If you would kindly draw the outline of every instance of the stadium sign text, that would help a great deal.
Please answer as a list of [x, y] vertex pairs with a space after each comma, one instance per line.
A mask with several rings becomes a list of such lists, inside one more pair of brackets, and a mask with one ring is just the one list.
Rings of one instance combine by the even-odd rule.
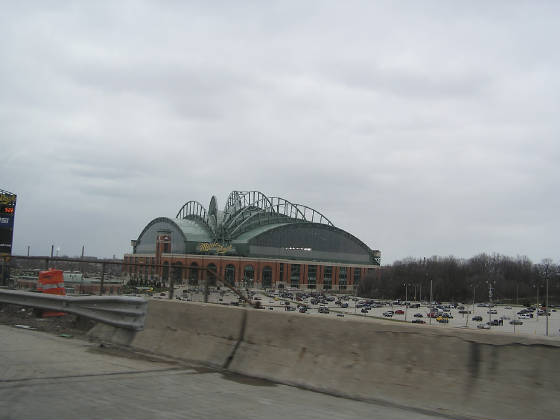
[[198, 243], [197, 249], [202, 252], [209, 252], [213, 251], [219, 254], [224, 254], [233, 251], [233, 246], [229, 245], [225, 246], [217, 242], [211, 243], [208, 242]]

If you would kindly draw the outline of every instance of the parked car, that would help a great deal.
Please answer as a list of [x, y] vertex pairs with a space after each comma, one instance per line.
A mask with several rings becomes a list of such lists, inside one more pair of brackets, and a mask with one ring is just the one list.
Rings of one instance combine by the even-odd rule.
[[337, 313], [337, 317], [344, 317], [344, 314], [340, 313]]
[[405, 312], [403, 310], [399, 309], [400, 310], [396, 310], [395, 313], [395, 314], [400, 315], [404, 315]]
[[368, 313], [369, 311], [370, 310], [366, 307], [362, 307], [364, 308], [361, 308], [361, 313]]
[[472, 321], [482, 321], [482, 316], [474, 316], [473, 318], [472, 316]]
[[410, 322], [418, 324], [426, 324], [426, 321], [425, 321], [421, 319], [414, 319]]
[[341, 308], [348, 308], [348, 303], [344, 302], [346, 303], [342, 303], [341, 305]]
[[318, 309], [318, 313], [322, 313], [327, 314], [330, 312], [328, 308], [329, 307], [321, 306]]
[[445, 317], [441, 317], [441, 316], [437, 318], [436, 317], [436, 321], [440, 323], [449, 323], [449, 319]]
[[505, 309], [512, 309], [512, 307], [510, 306], [506, 306]]
[[492, 310], [494, 309], [487, 311], [488, 314], [497, 314], [497, 310]]
[[417, 313], [413, 315], [415, 316], [413, 317], [418, 318], [423, 318], [423, 315], [421, 313]]
[[490, 329], [490, 326], [486, 324], [479, 324], [478, 323], [477, 328], [482, 329]]
[[392, 311], [386, 311], [388, 312], [384, 312], [383, 315], [385, 317], [392, 317], [393, 315]]
[[519, 320], [513, 319], [515, 320], [511, 320], [510, 323], [512, 325], [523, 325], [523, 322]]

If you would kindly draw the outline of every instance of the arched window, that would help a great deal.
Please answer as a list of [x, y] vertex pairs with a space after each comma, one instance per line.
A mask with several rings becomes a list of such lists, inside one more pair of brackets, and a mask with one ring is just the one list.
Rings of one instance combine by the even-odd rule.
[[346, 290], [347, 286], [347, 271], [348, 271], [346, 267], [340, 267], [339, 270], [339, 290]]
[[198, 263], [194, 262], [190, 265], [189, 272], [188, 284], [191, 285], [198, 285], [199, 277]]
[[317, 266], [315, 265], [309, 265], [308, 268], [308, 277], [307, 281], [309, 290], [310, 289], [314, 289], [316, 288], [317, 270]]
[[235, 266], [231, 264], [228, 264], [225, 269], [225, 279], [226, 283], [232, 286], [236, 285], [235, 284]]
[[271, 267], [267, 266], [265, 266], [262, 271], [262, 287], [266, 289], [267, 288], [271, 288], [272, 286], [272, 271]]
[[353, 271], [354, 271], [353, 276], [353, 281], [354, 287], [358, 287], [359, 284], [361, 280], [361, 269], [359, 268], [354, 268]]
[[300, 264], [291, 264], [290, 287], [295, 288], [299, 288], [300, 276]]
[[332, 289], [332, 266], [325, 266], [324, 269], [323, 284], [323, 288], [324, 290], [328, 290]]
[[172, 272], [173, 280], [175, 284], [181, 284], [182, 282], [182, 276], [183, 266], [181, 262], [175, 262], [172, 267], [173, 267]]
[[252, 265], [246, 265], [244, 269], [243, 279], [245, 287], [252, 288], [254, 284], [254, 269]]
[[166, 260], [163, 264], [162, 276], [162, 280], [164, 284], [165, 283], [168, 281], [169, 275], [169, 264]]
[[207, 266], [207, 273], [208, 285], [211, 286], [215, 286], [217, 277], [216, 279], [217, 268], [215, 264], [212, 263]]

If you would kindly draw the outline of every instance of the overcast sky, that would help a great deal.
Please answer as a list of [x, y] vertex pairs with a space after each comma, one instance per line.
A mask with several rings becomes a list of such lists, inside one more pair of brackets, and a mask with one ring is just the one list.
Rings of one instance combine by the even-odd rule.
[[79, 255], [84, 243], [87, 255], [123, 257], [148, 221], [160, 216], [174, 217], [186, 200], [198, 200], [206, 206], [215, 194], [222, 209], [231, 190], [255, 190], [311, 206], [382, 254], [383, 264], [410, 256], [454, 255], [465, 259], [482, 252], [527, 256], [536, 262], [547, 256], [557, 261], [560, 244], [560, 137], [560, 1], [384, 1], [255, 1], [136, 1], [4, 2], [0, 16], [0, 188], [18, 194], [14, 240], [14, 254], [47, 255], [53, 243], [62, 255]]

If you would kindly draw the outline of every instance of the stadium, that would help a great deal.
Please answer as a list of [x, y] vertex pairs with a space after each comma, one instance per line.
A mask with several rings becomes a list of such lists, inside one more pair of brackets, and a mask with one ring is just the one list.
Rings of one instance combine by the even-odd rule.
[[184, 283], [195, 286], [204, 282], [214, 286], [217, 279], [238, 287], [317, 290], [354, 291], [362, 278], [380, 265], [380, 251], [371, 249], [357, 237], [337, 227], [320, 212], [304, 205], [296, 204], [279, 197], [269, 197], [258, 191], [232, 191], [223, 210], [219, 210], [216, 197], [212, 197], [207, 209], [197, 201], [189, 201], [182, 206], [174, 218], [158, 217], [147, 224], [136, 240], [131, 241], [133, 252], [124, 256], [125, 270], [131, 279], [149, 281]]

